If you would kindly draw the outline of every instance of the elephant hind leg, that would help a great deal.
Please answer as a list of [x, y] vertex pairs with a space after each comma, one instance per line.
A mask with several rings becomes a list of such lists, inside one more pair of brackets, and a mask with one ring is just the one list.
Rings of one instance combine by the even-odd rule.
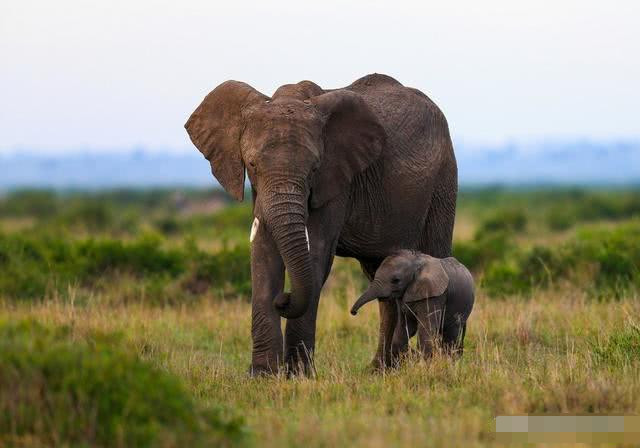
[[463, 346], [466, 329], [466, 322], [461, 322], [457, 321], [445, 325], [443, 331], [443, 347], [446, 353], [453, 355], [455, 357], [460, 357], [463, 353]]
[[444, 174], [440, 176], [441, 181], [435, 187], [425, 223], [425, 231], [420, 249], [424, 252], [432, 256], [439, 258], [443, 258], [451, 256], [452, 252], [452, 243], [456, 206], [458, 185], [455, 170], [452, 174], [450, 169], [443, 169]]

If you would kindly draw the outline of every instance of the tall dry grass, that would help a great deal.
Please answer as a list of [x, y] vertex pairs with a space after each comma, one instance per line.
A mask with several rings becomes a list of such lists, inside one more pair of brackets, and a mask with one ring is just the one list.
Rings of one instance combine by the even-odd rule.
[[[399, 446], [409, 443], [424, 446], [495, 446], [493, 418], [497, 415], [532, 413], [586, 413], [635, 414], [640, 413], [640, 303], [635, 295], [611, 303], [598, 302], [570, 290], [551, 290], [526, 299], [491, 300], [480, 291], [468, 327], [464, 357], [458, 362], [439, 355], [427, 363], [414, 353], [400, 368], [379, 374], [370, 373], [366, 366], [374, 353], [378, 307], [368, 306], [355, 318], [348, 313], [348, 307], [357, 292], [358, 280], [346, 274], [332, 280], [322, 299], [319, 312], [315, 378], [283, 378], [250, 379], [246, 374], [250, 351], [250, 305], [242, 301], [205, 302], [183, 307], [109, 306], [98, 304], [80, 307], [53, 301], [37, 305], [5, 305], [0, 311], [0, 317], [15, 319], [31, 317], [50, 325], [71, 325], [75, 332], [101, 331], [122, 333], [143, 359], [182, 378], [203, 405], [222, 405], [230, 415], [244, 416], [257, 446]], [[119, 294], [116, 284], [110, 293]]]

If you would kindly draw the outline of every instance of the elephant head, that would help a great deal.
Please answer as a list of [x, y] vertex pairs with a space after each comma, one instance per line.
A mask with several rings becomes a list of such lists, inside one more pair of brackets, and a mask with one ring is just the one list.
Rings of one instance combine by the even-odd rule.
[[385, 131], [363, 99], [357, 93], [341, 90], [326, 92], [310, 81], [280, 87], [270, 99], [243, 82], [226, 81], [208, 94], [186, 122], [185, 127], [193, 143], [210, 163], [213, 175], [232, 197], [243, 200], [246, 168], [254, 193], [254, 225], [263, 225], [273, 238], [290, 277], [292, 290], [275, 298], [274, 303], [282, 317], [297, 318], [305, 313], [312, 295], [316, 293], [306, 225], [310, 208], [320, 208], [348, 189], [353, 177], [364, 170], [378, 158], [385, 143]]
[[356, 315], [360, 307], [377, 298], [381, 300], [393, 299], [408, 303], [438, 296], [445, 292], [449, 283], [449, 278], [439, 259], [420, 253], [409, 251], [401, 251], [384, 259], [376, 272], [375, 276], [369, 287], [354, 304], [351, 310], [351, 315]]

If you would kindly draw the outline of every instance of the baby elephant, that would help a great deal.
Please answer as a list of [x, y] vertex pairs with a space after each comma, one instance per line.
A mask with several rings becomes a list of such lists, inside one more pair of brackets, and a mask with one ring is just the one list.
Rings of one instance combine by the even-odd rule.
[[385, 259], [375, 273], [375, 277], [368, 288], [352, 307], [351, 314], [355, 315], [361, 306], [377, 298], [382, 301], [393, 300], [397, 303], [398, 319], [390, 323], [394, 328], [381, 328], [381, 335], [393, 335], [393, 341], [382, 341], [386, 352], [383, 359], [395, 362], [400, 354], [407, 351], [409, 338], [418, 333], [418, 345], [426, 358], [432, 355], [435, 340], [441, 338], [442, 346], [445, 352], [461, 355], [467, 320], [472, 310], [474, 299], [474, 285], [472, 277], [466, 267], [452, 257], [440, 259], [418, 252], [403, 250]]

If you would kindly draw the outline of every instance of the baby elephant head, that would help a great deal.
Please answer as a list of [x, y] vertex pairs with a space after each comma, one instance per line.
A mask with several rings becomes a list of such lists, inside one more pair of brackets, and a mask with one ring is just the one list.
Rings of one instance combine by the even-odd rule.
[[449, 278], [439, 259], [420, 253], [409, 251], [401, 251], [385, 259], [376, 272], [375, 277], [368, 288], [352, 307], [351, 314], [355, 316], [361, 306], [377, 298], [381, 300], [392, 299], [401, 300], [406, 303], [425, 299], [443, 294], [448, 286]]

